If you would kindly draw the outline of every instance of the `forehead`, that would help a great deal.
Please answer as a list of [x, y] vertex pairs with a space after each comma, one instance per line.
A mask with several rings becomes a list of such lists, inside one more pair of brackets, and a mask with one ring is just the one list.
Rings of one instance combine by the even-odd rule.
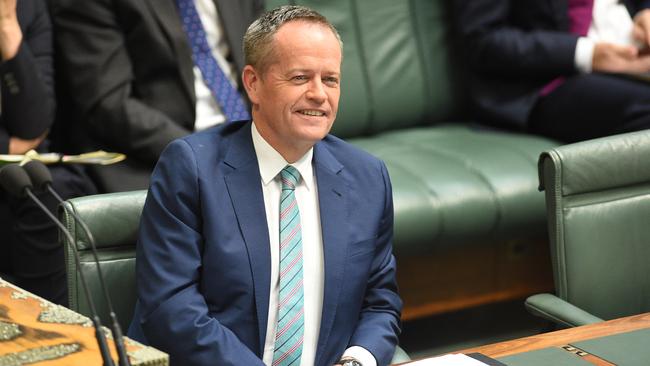
[[273, 46], [276, 56], [280, 56], [278, 62], [282, 63], [294, 61], [301, 58], [312, 58], [321, 59], [325, 62], [329, 62], [331, 67], [335, 64], [340, 69], [341, 55], [341, 47], [338, 39], [330, 28], [323, 24], [301, 20], [295, 20], [282, 25], [275, 34]]

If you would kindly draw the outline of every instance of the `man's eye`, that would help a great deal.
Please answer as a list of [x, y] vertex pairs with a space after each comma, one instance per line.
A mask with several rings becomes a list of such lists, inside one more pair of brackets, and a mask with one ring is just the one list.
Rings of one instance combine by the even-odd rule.
[[297, 75], [292, 78], [292, 80], [297, 81], [303, 81], [307, 80], [307, 76], [305, 75]]
[[335, 77], [327, 77], [323, 79], [323, 81], [324, 83], [329, 86], [337, 86], [339, 83], [339, 79]]

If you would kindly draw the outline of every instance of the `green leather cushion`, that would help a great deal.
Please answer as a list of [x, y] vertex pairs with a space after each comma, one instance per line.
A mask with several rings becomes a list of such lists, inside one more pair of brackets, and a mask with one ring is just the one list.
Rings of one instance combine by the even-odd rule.
[[[563, 241], [572, 245], [563, 245], [557, 249], [563, 251], [562, 256], [567, 264], [562, 280], [567, 281], [567, 300], [580, 307], [587, 309], [596, 316], [607, 319], [650, 311], [650, 233], [648, 229], [650, 213], [650, 184], [646, 184], [604, 191], [597, 194], [574, 195], [564, 198], [564, 218], [562, 222]], [[592, 291], [596, 284], [600, 291]]]
[[536, 161], [540, 152], [557, 144], [547, 139], [525, 135], [472, 129], [466, 125], [449, 124], [433, 127], [424, 127], [384, 133], [370, 138], [351, 139], [350, 142], [377, 156], [386, 162], [392, 182], [395, 211], [395, 253], [430, 251], [434, 246], [461, 243], [477, 239], [513, 237], [513, 233], [534, 233], [544, 236], [544, 195], [537, 191]]
[[[136, 299], [135, 280], [135, 248], [140, 217], [147, 191], [136, 191], [81, 197], [67, 201], [65, 205], [76, 212], [89, 227], [97, 245], [99, 260], [113, 306], [122, 327], [125, 331], [131, 320]], [[109, 324], [109, 310], [102, 291], [87, 236], [81, 227], [65, 210], [60, 209], [61, 217], [75, 238], [81, 261], [81, 272], [83, 272], [87, 282], [98, 313], [104, 324]], [[80, 276], [76, 268], [72, 251], [66, 247], [66, 261], [70, 308], [86, 315], [92, 314], [85, 295], [82, 289]]]
[[[569, 195], [596, 191], [614, 187], [629, 186], [650, 181], [650, 169], [642, 169], [638, 167], [648, 166], [647, 162], [650, 155], [650, 144], [647, 143], [649, 134], [647, 130], [618, 136], [601, 138], [570, 145], [567, 149], [560, 147], [550, 152], [561, 165], [555, 173], [562, 182], [562, 195]], [[543, 156], [540, 160], [540, 164], [544, 161]], [[544, 180], [540, 176], [540, 181]]]
[[[65, 204], [77, 213], [91, 229], [98, 249], [125, 246], [135, 246], [140, 217], [146, 196], [146, 190], [80, 197], [69, 201]], [[80, 250], [85, 250], [90, 248], [88, 240], [84, 231], [72, 218], [68, 218], [66, 222], [69, 230], [77, 237], [77, 245]], [[60, 215], [67, 215], [61, 208]]]
[[[100, 259], [102, 271], [112, 301], [113, 307], [123, 331], [126, 332], [131, 321], [137, 297], [136, 293], [135, 262], [135, 247], [128, 249], [107, 250], [100, 252]], [[110, 319], [108, 305], [104, 298], [96, 272], [96, 268], [90, 252], [85, 252], [81, 257], [82, 263], [81, 268], [88, 282], [91, 295], [98, 313], [104, 325], [108, 326]], [[71, 272], [67, 280], [74, 280], [78, 285], [69, 288], [70, 307], [76, 311], [89, 316], [91, 313], [77, 273]]]

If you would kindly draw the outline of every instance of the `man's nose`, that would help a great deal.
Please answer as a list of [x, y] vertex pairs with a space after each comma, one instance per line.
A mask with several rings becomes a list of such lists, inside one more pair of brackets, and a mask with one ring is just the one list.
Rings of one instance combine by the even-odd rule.
[[325, 87], [323, 83], [320, 79], [316, 78], [309, 83], [309, 88], [306, 95], [307, 95], [308, 99], [313, 100], [319, 103], [323, 102], [327, 99], [327, 95], [325, 91]]

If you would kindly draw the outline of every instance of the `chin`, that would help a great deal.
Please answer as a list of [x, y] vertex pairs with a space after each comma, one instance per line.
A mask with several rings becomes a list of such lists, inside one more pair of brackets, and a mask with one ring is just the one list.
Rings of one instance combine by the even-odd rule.
[[323, 139], [329, 132], [330, 128], [327, 128], [319, 127], [317, 128], [309, 129], [309, 130], [302, 134], [304, 139], [307, 140], [317, 142]]

